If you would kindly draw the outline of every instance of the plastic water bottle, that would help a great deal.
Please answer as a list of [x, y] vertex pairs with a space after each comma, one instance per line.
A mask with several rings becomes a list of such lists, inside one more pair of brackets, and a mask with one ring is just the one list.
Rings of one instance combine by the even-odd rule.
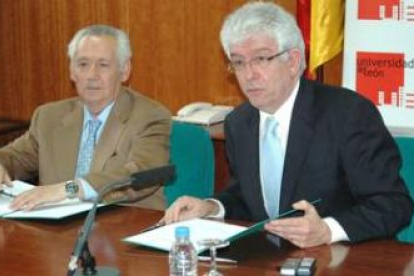
[[197, 255], [195, 251], [194, 247], [189, 238], [190, 233], [189, 228], [184, 226], [180, 226], [175, 229], [175, 234], [176, 240], [173, 245], [170, 251], [169, 256], [169, 266], [170, 276], [197, 276]]

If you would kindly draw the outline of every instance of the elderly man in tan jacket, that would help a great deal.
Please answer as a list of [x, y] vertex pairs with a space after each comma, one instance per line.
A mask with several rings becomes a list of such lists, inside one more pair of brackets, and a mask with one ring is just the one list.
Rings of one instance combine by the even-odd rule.
[[[77, 197], [83, 200], [93, 200], [106, 183], [127, 177], [132, 173], [150, 168], [167, 164], [169, 159], [169, 135], [171, 122], [168, 110], [158, 103], [122, 85], [129, 77], [131, 69], [131, 54], [128, 36], [122, 31], [106, 25], [94, 25], [78, 31], [68, 46], [68, 53], [70, 60], [70, 76], [76, 87], [78, 97], [46, 104], [38, 108], [33, 115], [29, 130], [22, 136], [0, 150], [0, 183], [8, 183], [13, 179], [39, 178], [39, 186], [17, 197], [10, 207], [17, 209], [31, 209], [44, 203], [57, 201], [67, 198]], [[156, 209], [164, 209], [163, 188], [148, 188], [142, 191], [124, 190], [110, 194], [110, 200], [126, 195], [132, 200], [139, 198], [146, 194], [151, 195], [137, 203], [138, 206]], [[92, 121], [95, 125], [92, 134]]]

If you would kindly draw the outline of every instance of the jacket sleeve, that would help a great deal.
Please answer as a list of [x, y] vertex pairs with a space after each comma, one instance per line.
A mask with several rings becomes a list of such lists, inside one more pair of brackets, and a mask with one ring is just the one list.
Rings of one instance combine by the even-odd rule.
[[34, 114], [28, 131], [4, 147], [0, 149], [0, 163], [7, 171], [12, 179], [28, 180], [37, 177], [38, 171], [38, 162], [39, 148], [37, 130], [38, 132], [38, 120], [40, 109], [37, 109]]
[[344, 169], [347, 177], [351, 192], [357, 204], [350, 208], [337, 213], [334, 217], [342, 226], [348, 235], [351, 242], [356, 242], [381, 237], [390, 237], [410, 221], [412, 213], [413, 204], [403, 180], [399, 174], [401, 167], [401, 159], [397, 145], [385, 126], [379, 113], [375, 106], [366, 100], [355, 101], [349, 112], [349, 116], [344, 128], [340, 151]]

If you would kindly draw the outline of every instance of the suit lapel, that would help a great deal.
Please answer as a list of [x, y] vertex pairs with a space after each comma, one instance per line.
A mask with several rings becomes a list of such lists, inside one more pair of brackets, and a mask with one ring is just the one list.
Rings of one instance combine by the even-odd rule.
[[255, 217], [263, 218], [267, 216], [266, 210], [265, 210], [260, 178], [259, 145], [259, 130], [260, 120], [259, 111], [252, 107], [249, 110], [248, 118], [246, 128], [247, 132], [243, 136], [247, 138], [245, 147], [248, 149], [247, 154], [244, 158], [249, 162], [246, 168], [252, 168], [252, 170], [245, 170], [253, 172], [252, 177], [253, 177], [249, 196], [255, 199], [259, 199], [259, 201], [254, 201], [255, 205], [255, 210], [253, 210]]
[[94, 152], [95, 152], [93, 162], [91, 166], [91, 171], [102, 171], [104, 167], [106, 162], [116, 151], [116, 147], [124, 129], [125, 123], [129, 117], [132, 107], [131, 101], [129, 95], [122, 90], [119, 96], [114, 105], [113, 109], [110, 114], [105, 125]]
[[74, 177], [79, 149], [81, 130], [83, 123], [83, 108], [81, 103], [77, 102], [74, 109], [66, 116], [62, 119], [62, 123], [51, 132], [53, 148], [52, 150], [53, 158], [53, 163], [56, 168], [56, 171], [59, 179], [70, 179]]
[[314, 132], [313, 126], [314, 118], [314, 112], [312, 108], [314, 96], [314, 92], [312, 87], [306, 80], [302, 79], [296, 100], [293, 109], [285, 158], [284, 169], [282, 184], [281, 199], [280, 208], [281, 212], [291, 209], [291, 203], [295, 194], [297, 183], [297, 179], [300, 174], [301, 167], [308, 153], [309, 144]]

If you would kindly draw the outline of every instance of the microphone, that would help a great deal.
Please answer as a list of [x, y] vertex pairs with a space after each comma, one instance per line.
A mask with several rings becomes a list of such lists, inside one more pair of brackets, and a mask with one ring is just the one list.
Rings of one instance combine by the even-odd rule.
[[[98, 267], [95, 269], [95, 258], [90, 254], [89, 249], [87, 244], [87, 240], [95, 218], [97, 210], [97, 206], [104, 196], [110, 192], [125, 187], [130, 187], [136, 190], [142, 189], [158, 185], [175, 177], [175, 165], [167, 165], [143, 171], [137, 172], [126, 178], [108, 183], [102, 189], [93, 203], [93, 205], [86, 218], [82, 229], [75, 244], [73, 252], [69, 262], [68, 271], [67, 275], [71, 276], [75, 275], [79, 276], [84, 275], [107, 276], [115, 276], [120, 275], [119, 271], [115, 268], [109, 267]], [[89, 266], [84, 268], [84, 273], [77, 271], [78, 267], [78, 262], [82, 253], [87, 260], [83, 260], [83, 264]], [[129, 201], [128, 197], [124, 197], [109, 204], [114, 204]]]
[[130, 186], [135, 190], [139, 190], [144, 188], [151, 187], [165, 181], [173, 179], [175, 176], [175, 165], [168, 165], [166, 166], [158, 167], [146, 170], [147, 171], [137, 172], [131, 175], [132, 180]]

